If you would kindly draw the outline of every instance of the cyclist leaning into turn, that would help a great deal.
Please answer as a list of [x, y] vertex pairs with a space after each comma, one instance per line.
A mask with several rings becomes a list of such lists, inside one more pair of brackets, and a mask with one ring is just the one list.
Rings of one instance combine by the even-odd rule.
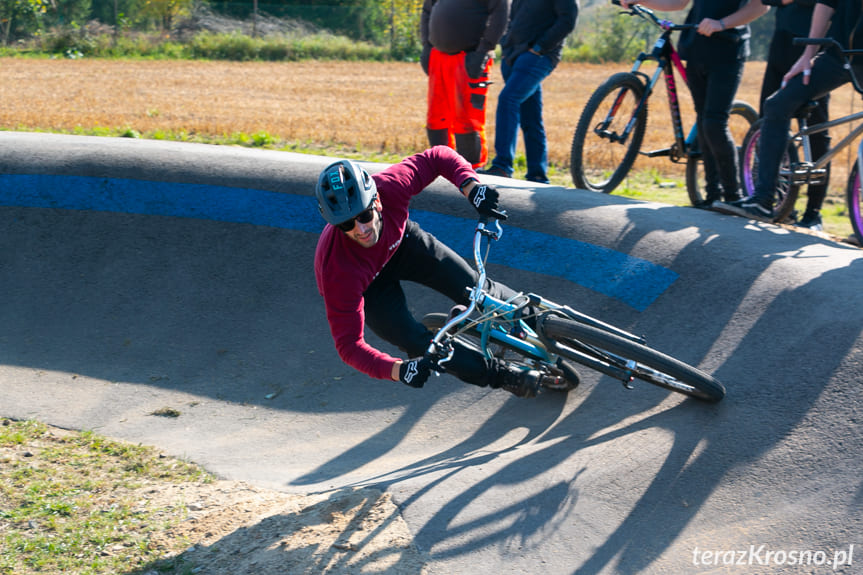
[[[321, 213], [327, 223], [318, 241], [315, 257], [315, 271], [318, 288], [324, 299], [327, 317], [338, 354], [345, 363], [374, 378], [399, 381], [413, 387], [422, 387], [436, 367], [431, 360], [422, 357], [434, 335], [410, 313], [401, 281], [412, 281], [434, 289], [459, 304], [469, 303], [466, 289], [476, 283], [476, 273], [462, 257], [409, 219], [409, 201], [440, 176], [450, 181], [467, 197], [480, 214], [488, 215], [497, 209], [499, 193], [492, 187], [479, 183], [475, 171], [466, 160], [449, 147], [435, 146], [371, 176], [358, 164], [349, 160], [339, 160], [322, 170], [316, 188], [316, 195]], [[446, 371], [471, 384], [505, 389], [520, 397], [534, 397], [539, 384], [540, 372], [507, 367], [456, 341], [453, 357], [446, 365]], [[402, 360], [374, 348], [364, 339], [365, 326], [415, 359]], [[517, 293], [505, 285], [488, 280], [487, 289], [498, 298], [509, 298]]]

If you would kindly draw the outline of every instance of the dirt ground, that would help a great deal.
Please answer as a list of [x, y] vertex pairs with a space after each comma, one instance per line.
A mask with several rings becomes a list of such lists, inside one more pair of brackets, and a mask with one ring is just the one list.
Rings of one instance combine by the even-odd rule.
[[[179, 556], [193, 565], [193, 572], [209, 575], [313, 575], [324, 574], [341, 575], [367, 573], [394, 575], [415, 575], [425, 573], [424, 556], [412, 542], [412, 536], [389, 495], [373, 489], [348, 490], [309, 496], [293, 495], [259, 488], [243, 482], [219, 481], [209, 484], [194, 484], [143, 488], [139, 505], [174, 508], [185, 506], [189, 516], [176, 527], [161, 534], [163, 545], [178, 538], [187, 538], [193, 544]], [[154, 569], [144, 575], [159, 575]]]

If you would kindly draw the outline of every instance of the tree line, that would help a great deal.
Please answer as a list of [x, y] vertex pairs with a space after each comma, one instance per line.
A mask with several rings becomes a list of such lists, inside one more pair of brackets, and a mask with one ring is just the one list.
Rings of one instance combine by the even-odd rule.
[[[4, 46], [25, 46], [43, 38], [98, 33], [111, 35], [115, 38], [144, 33], [159, 36], [166, 40], [177, 37], [178, 28], [188, 26], [189, 18], [206, 13], [247, 23], [245, 29], [250, 36], [265, 36], [268, 32], [256, 23], [265, 19], [301, 23], [301, 29], [339, 36], [386, 49], [392, 59], [416, 59], [420, 53], [419, 23], [422, 0], [285, 0], [262, 2], [258, 0], [0, 0], [0, 43]], [[618, 18], [619, 10], [605, 0], [582, 1], [578, 25], [566, 43], [564, 54], [566, 60], [602, 62], [630, 60], [638, 51], [646, 49], [655, 38], [657, 32], [632, 18]], [[753, 23], [753, 59], [765, 58], [774, 19], [768, 15]], [[682, 21], [683, 14], [670, 15]]]

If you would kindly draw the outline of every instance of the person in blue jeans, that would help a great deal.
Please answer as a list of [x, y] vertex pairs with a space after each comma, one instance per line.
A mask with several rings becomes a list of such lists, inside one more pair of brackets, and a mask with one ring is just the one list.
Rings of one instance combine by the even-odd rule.
[[[776, 91], [763, 103], [763, 118], [758, 157], [759, 167], [755, 195], [716, 207], [722, 211], [765, 222], [773, 221], [774, 194], [782, 158], [787, 147], [791, 119], [802, 105], [811, 100], [817, 100], [838, 87], [851, 81], [851, 71], [845, 68], [841, 54], [834, 47], [822, 51], [815, 45], [807, 45], [802, 54], [783, 77], [780, 89]], [[861, 29], [861, 0], [817, 0], [812, 15], [808, 37], [819, 38], [828, 37], [834, 39], [847, 49], [856, 48], [863, 33]], [[863, 80], [863, 57], [856, 56], [851, 61], [855, 76]]]
[[[685, 22], [698, 25], [697, 30], [682, 32], [678, 44], [679, 55], [687, 61], [686, 74], [695, 109], [699, 148], [702, 153], [705, 181], [705, 199], [694, 206], [703, 209], [713, 209], [715, 202], [730, 202], [742, 197], [738, 175], [739, 167], [737, 149], [728, 126], [731, 107], [742, 77], [745, 61], [749, 54], [749, 23], [770, 9], [759, 0], [693, 0]], [[620, 0], [624, 7], [637, 3], [659, 11], [674, 11], [684, 9], [691, 0], [647, 0], [639, 2]]]
[[499, 96], [497, 105], [494, 148], [495, 156], [489, 168], [477, 172], [497, 176], [512, 177], [519, 127], [523, 133], [527, 166], [526, 180], [548, 184], [547, 170], [548, 162], [547, 140], [543, 120], [542, 83], [559, 63], [564, 40], [574, 30], [578, 12], [577, 0], [512, 0], [508, 28], [501, 41], [502, 55], [501, 71], [505, 84]]

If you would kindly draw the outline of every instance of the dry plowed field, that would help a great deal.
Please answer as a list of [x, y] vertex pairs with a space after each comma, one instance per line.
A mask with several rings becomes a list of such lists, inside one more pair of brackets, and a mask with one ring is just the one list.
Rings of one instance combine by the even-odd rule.
[[[45, 60], [0, 58], [0, 129], [72, 130], [78, 127], [130, 128], [145, 134], [158, 131], [217, 136], [263, 132], [274, 138], [303, 145], [408, 155], [427, 146], [424, 127], [426, 78], [417, 63], [331, 62], [250, 63], [183, 61]], [[628, 70], [630, 65], [563, 64], [542, 84], [551, 162], [568, 173], [571, 137], [582, 108], [593, 90], [613, 72]], [[651, 101], [648, 130], [642, 150], [664, 148], [671, 142], [669, 114], [663, 88]], [[757, 105], [764, 63], [748, 63], [738, 97]], [[863, 107], [849, 87], [834, 95], [830, 108], [833, 116]], [[498, 65], [494, 69], [488, 109], [488, 135], [493, 142], [496, 99], [503, 84]], [[834, 166], [833, 195], [843, 192], [851, 155], [842, 155]], [[655, 168], [661, 173], [669, 172], [669, 160], [640, 158], [635, 169]], [[691, 103], [684, 89], [682, 95], [687, 126], [692, 120]], [[834, 141], [845, 132], [844, 128], [834, 131]]]

